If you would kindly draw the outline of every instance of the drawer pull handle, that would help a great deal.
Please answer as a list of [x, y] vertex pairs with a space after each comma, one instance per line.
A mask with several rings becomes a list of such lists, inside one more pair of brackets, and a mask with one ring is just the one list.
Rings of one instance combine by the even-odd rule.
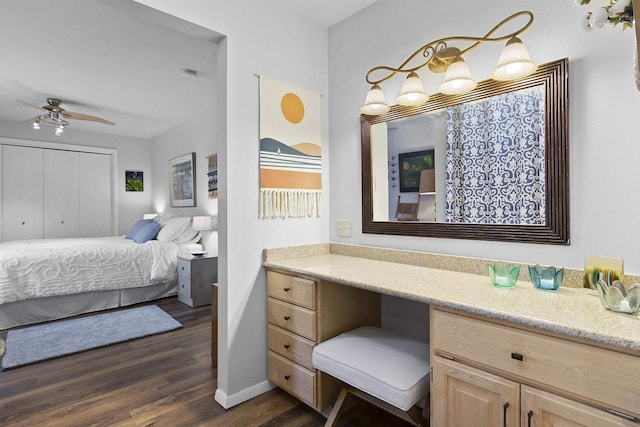
[[291, 289], [287, 287], [286, 287], [282, 289], [286, 292], [287, 292]]
[[289, 319], [290, 321], [290, 316], [284, 316], [284, 320], [288, 321]]
[[531, 423], [533, 415], [534, 414], [532, 410], [530, 410], [527, 415], [528, 419], [528, 427], [531, 427], [532, 425]]
[[290, 378], [290, 376], [289, 375], [285, 375], [284, 378], [284, 379], [288, 381]]
[[284, 348], [287, 349], [291, 348], [290, 347], [290, 345], [288, 344], [284, 344]]
[[523, 354], [519, 353], [516, 353], [512, 352], [511, 354], [511, 358], [516, 360], [523, 361], [524, 357]]
[[613, 415], [632, 421], [636, 422], [640, 421], [637, 417], [626, 414], [622, 412], [607, 408], [606, 411]]
[[503, 406], [503, 426], [506, 427], [507, 427], [507, 411], [510, 405], [507, 401]]

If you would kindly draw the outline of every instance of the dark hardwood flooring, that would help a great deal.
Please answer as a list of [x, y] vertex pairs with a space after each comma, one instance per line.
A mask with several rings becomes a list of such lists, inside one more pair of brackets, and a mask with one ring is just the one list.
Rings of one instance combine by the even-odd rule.
[[[185, 326], [178, 330], [0, 372], [0, 426], [217, 426], [310, 427], [323, 426], [325, 418], [278, 388], [225, 411], [214, 399], [217, 382], [217, 371], [210, 360], [211, 314], [210, 306], [191, 309], [173, 297], [154, 302]], [[404, 422], [362, 401], [340, 419], [340, 426], [407, 426]]]

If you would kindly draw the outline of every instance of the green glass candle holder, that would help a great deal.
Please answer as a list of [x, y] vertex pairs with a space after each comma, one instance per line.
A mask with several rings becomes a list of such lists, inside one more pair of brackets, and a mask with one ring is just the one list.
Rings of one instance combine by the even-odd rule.
[[520, 271], [520, 267], [513, 264], [505, 264], [497, 262], [493, 264], [488, 264], [489, 276], [492, 282], [495, 286], [502, 287], [512, 287], [516, 284]]
[[635, 284], [627, 290], [622, 282], [616, 280], [610, 285], [606, 282], [600, 279], [597, 283], [597, 289], [599, 298], [602, 305], [607, 309], [618, 313], [635, 314], [640, 310], [640, 284]]
[[557, 269], [552, 266], [545, 268], [537, 264], [537, 265], [528, 267], [532, 283], [533, 283], [536, 288], [546, 290], [557, 290], [560, 286], [563, 278], [564, 268]]

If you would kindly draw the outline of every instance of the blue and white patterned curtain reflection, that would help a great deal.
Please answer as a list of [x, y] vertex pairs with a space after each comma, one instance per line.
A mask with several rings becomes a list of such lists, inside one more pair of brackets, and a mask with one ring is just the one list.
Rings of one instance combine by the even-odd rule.
[[544, 100], [543, 86], [491, 97], [482, 101], [458, 105], [447, 109], [446, 199], [445, 222], [545, 225]]

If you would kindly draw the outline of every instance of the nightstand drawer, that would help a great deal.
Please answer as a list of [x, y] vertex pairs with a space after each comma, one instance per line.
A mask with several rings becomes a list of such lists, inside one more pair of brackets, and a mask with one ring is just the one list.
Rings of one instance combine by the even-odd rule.
[[189, 298], [191, 298], [191, 282], [189, 278], [185, 278], [179, 275], [178, 280], [178, 293], [185, 296]]
[[179, 257], [177, 265], [178, 277], [180, 278], [184, 278], [188, 281], [190, 280], [191, 276], [191, 265], [190, 261], [181, 259]]
[[310, 309], [315, 309], [315, 281], [276, 272], [268, 270], [267, 274], [268, 292], [268, 296], [272, 297], [306, 307]]
[[282, 356], [310, 370], [314, 370], [312, 362], [312, 353], [315, 343], [285, 330], [272, 325], [268, 325], [268, 348]]
[[292, 332], [298, 334], [315, 341], [316, 337], [316, 312], [268, 297], [268, 322]]
[[301, 367], [271, 351], [268, 351], [268, 376], [269, 380], [278, 386], [311, 405], [315, 407], [316, 374]]

